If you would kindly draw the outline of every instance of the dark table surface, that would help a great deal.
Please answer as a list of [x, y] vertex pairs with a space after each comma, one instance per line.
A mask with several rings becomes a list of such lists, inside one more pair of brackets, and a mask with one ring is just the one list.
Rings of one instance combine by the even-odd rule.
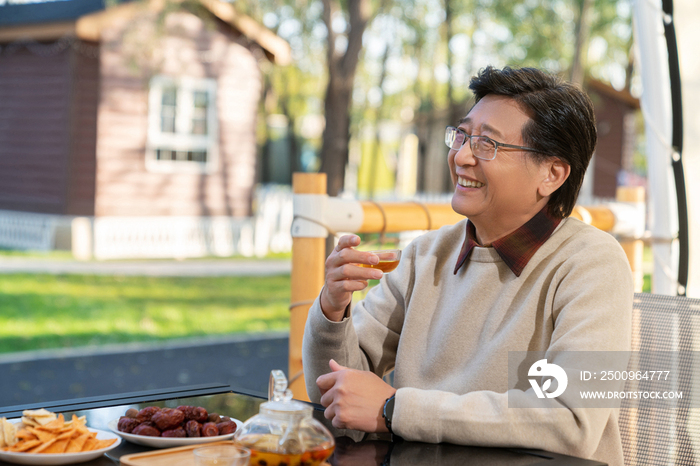
[[[331, 430], [336, 438], [336, 449], [328, 462], [333, 465], [376, 466], [385, 464], [426, 466], [439, 465], [461, 465], [526, 466], [537, 465], [558, 466], [562, 465], [577, 466], [601, 466], [603, 463], [535, 450], [469, 447], [446, 444], [430, 444], [405, 441], [385, 435], [366, 434], [355, 431], [340, 430], [333, 428], [323, 416], [322, 410], [315, 404], [314, 416]], [[108, 423], [124, 414], [131, 407], [139, 409], [146, 406], [175, 407], [181, 405], [201, 406], [210, 411], [244, 421], [259, 413], [259, 405], [266, 400], [258, 395], [227, 391], [220, 389], [162, 392], [158, 394], [145, 392], [115, 396], [101, 402], [97, 400], [74, 400], [73, 404], [68, 403], [56, 404], [67, 418], [74, 414], [86, 416], [88, 427], [109, 431]], [[147, 448], [123, 440], [119, 446], [98, 459], [83, 464], [87, 466], [102, 466], [119, 464], [119, 457], [129, 454], [151, 451]], [[0, 415], [12, 414], [12, 410], [0, 409]], [[211, 394], [214, 390], [221, 393]]]

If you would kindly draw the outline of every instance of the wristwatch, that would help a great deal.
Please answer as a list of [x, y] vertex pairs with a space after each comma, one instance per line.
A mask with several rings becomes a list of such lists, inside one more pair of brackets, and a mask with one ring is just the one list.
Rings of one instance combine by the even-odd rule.
[[385, 402], [383, 409], [383, 417], [385, 421], [385, 425], [390, 433], [393, 434], [392, 425], [392, 421], [395, 403], [395, 394], [388, 398]]

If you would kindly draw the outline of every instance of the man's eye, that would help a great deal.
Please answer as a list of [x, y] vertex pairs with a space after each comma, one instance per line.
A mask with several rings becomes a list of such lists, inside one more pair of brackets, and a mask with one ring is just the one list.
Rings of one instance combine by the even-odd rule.
[[489, 139], [483, 138], [479, 137], [481, 138], [478, 138], [478, 146], [481, 150], [485, 150], [484, 151], [493, 149], [495, 147], [494, 142]]

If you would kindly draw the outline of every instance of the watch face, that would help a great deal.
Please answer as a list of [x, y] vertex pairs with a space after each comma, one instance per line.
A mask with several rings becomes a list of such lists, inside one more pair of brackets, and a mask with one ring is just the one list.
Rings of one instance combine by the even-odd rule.
[[394, 406], [395, 402], [395, 396], [393, 396], [387, 400], [385, 404], [384, 411], [384, 415], [387, 420], [391, 421], [393, 417]]

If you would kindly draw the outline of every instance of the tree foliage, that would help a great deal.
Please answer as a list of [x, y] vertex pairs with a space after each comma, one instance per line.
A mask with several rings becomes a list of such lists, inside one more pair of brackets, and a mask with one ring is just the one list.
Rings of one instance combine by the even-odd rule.
[[[325, 115], [326, 141], [315, 141], [318, 152], [325, 154], [323, 167], [345, 167], [350, 138], [361, 138], [363, 125], [374, 128], [372, 139], [380, 122], [390, 120], [409, 126], [417, 114], [439, 111], [450, 112], [456, 102], [462, 110], [469, 95], [467, 85], [470, 76], [486, 65], [534, 66], [570, 77], [577, 55], [585, 74], [610, 83], [617, 88], [630, 85], [631, 69], [630, 64], [632, 0], [462, 0], [261, 0], [245, 3], [237, 0], [235, 5], [263, 23], [292, 45], [294, 63], [286, 67], [268, 67], [265, 112], [285, 113], [299, 133], [299, 123], [307, 114], [320, 113]], [[362, 41], [352, 39], [352, 10], [362, 26]], [[339, 189], [337, 169], [329, 181], [329, 191], [335, 195]], [[340, 77], [348, 99], [341, 99], [341, 87], [334, 87], [333, 76]], [[357, 63], [351, 67], [349, 51], [357, 54]], [[580, 55], [576, 53], [577, 36], [581, 40]], [[374, 151], [373, 144], [363, 144], [370, 152]], [[581, 17], [587, 6], [588, 16]], [[350, 71], [353, 76], [341, 74]]]

